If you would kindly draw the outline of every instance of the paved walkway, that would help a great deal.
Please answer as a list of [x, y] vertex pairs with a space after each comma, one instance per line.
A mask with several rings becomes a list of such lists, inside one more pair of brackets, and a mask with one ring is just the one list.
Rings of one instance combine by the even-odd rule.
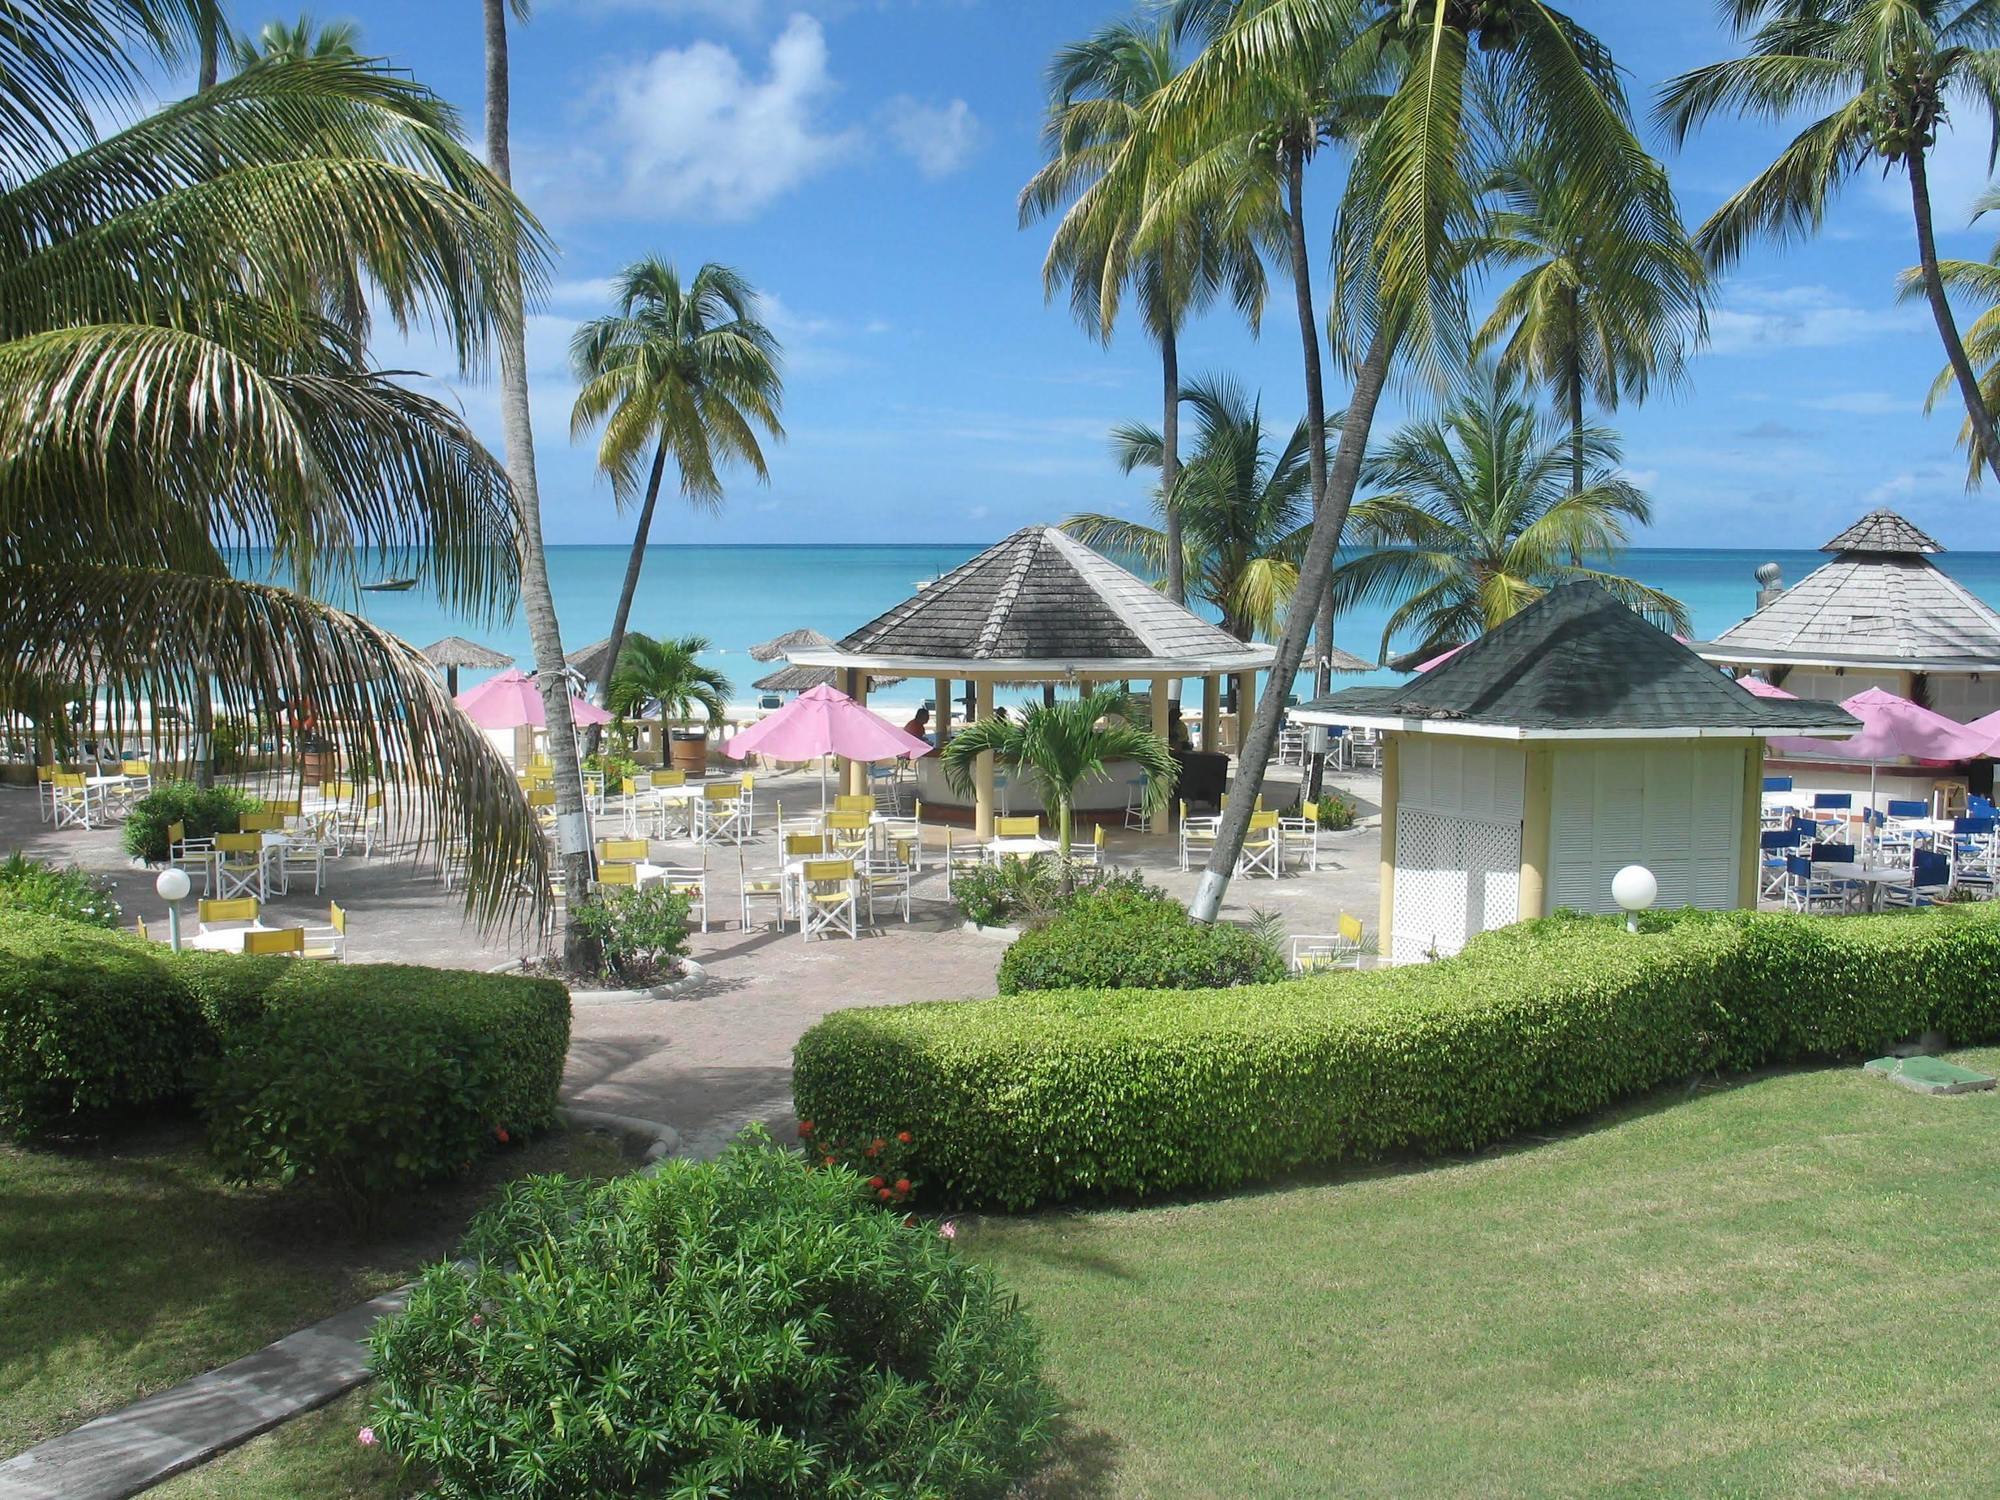
[[[692, 934], [691, 947], [711, 977], [700, 992], [681, 1000], [617, 1004], [577, 993], [565, 1097], [569, 1103], [663, 1121], [678, 1128], [689, 1151], [712, 1152], [750, 1121], [767, 1121], [780, 1136], [790, 1127], [790, 1058], [795, 1040], [826, 1012], [843, 1007], [991, 995], [1002, 949], [995, 940], [960, 932], [939, 870], [927, 870], [916, 884], [910, 924], [891, 914], [857, 940], [802, 940], [796, 932], [740, 927], [737, 849], [709, 850], [711, 931]], [[325, 894], [298, 891], [269, 903], [272, 918], [322, 922], [329, 898], [349, 909], [352, 960], [486, 969], [521, 956], [528, 945], [518, 935], [482, 933], [463, 919], [457, 895], [443, 891], [434, 873], [378, 846], [377, 855], [331, 861]], [[1319, 874], [1232, 882], [1224, 916], [1244, 921], [1257, 911], [1276, 912], [1291, 933], [1327, 932], [1344, 909], [1373, 926], [1378, 876], [1376, 778], [1344, 776], [1338, 782], [1363, 807], [1363, 827], [1326, 837]], [[164, 931], [164, 907], [152, 891], [153, 872], [135, 869], [123, 854], [118, 829], [56, 831], [39, 820], [30, 789], [0, 788], [0, 855], [14, 849], [109, 876], [126, 913]], [[800, 815], [819, 804], [817, 778], [806, 774], [758, 781], [760, 837], [741, 851], [753, 874], [776, 862], [771, 827], [780, 804]], [[1178, 871], [1173, 844], [1118, 830], [1107, 834], [1110, 862], [1140, 869], [1183, 901], [1191, 897], [1199, 874]], [[1295, 771], [1278, 768], [1267, 783], [1267, 805], [1281, 806], [1293, 799]], [[701, 859], [698, 847], [678, 842], [654, 845], [656, 857], [676, 863]]]

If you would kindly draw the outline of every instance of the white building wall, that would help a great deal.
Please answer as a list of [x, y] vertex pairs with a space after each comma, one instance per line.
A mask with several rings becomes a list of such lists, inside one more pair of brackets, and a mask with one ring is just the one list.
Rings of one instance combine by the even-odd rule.
[[1719, 741], [1676, 744], [1586, 744], [1557, 746], [1552, 761], [1550, 866], [1547, 906], [1591, 912], [1615, 912], [1610, 886], [1617, 869], [1636, 863], [1649, 867], [1659, 882], [1659, 908], [1697, 907], [1720, 910], [1738, 906], [1745, 756], [1740, 742]]
[[1526, 757], [1520, 745], [1410, 734], [1399, 744], [1394, 889], [1389, 958], [1397, 963], [1456, 953], [1472, 935], [1512, 923], [1519, 918], [1519, 877]]

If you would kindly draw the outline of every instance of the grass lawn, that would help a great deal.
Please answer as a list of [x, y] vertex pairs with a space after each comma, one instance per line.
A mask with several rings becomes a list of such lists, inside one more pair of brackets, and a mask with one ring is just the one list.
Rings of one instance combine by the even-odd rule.
[[[1922, 1098], [1846, 1068], [1772, 1076], [1683, 1098], [1678, 1091], [1564, 1137], [1466, 1160], [1168, 1208], [984, 1220], [958, 1242], [1003, 1273], [1042, 1327], [1057, 1384], [1073, 1408], [1060, 1465], [1039, 1489], [1048, 1496], [1584, 1495], [1657, 1496], [1993, 1492], [1993, 1431], [2000, 1414], [1994, 1321], [2000, 1314], [2000, 1097]], [[2000, 1050], [1957, 1054], [1968, 1065], [2000, 1072]]]
[[[1057, 1460], [1030, 1490], [1040, 1500], [1122, 1496], [1516, 1495], [1718, 1496], [1849, 1492], [1991, 1493], [1991, 1435], [2000, 1407], [1989, 1326], [2000, 1297], [2000, 1095], [1927, 1100], [1844, 1069], [1782, 1074], [1686, 1096], [1674, 1090], [1573, 1133], [1460, 1162], [1397, 1168], [1213, 1202], [969, 1223], [958, 1244], [1004, 1273], [1043, 1329], [1055, 1378], [1072, 1407]], [[300, 1419], [155, 1492], [163, 1500], [387, 1500], [406, 1494], [392, 1460], [356, 1444], [367, 1392]], [[2000, 1071], [2000, 1051], [1976, 1051], [1957, 1060]]]
[[616, 1140], [588, 1132], [560, 1132], [494, 1155], [470, 1178], [396, 1203], [366, 1234], [357, 1234], [324, 1205], [270, 1189], [231, 1187], [215, 1173], [193, 1123], [152, 1126], [114, 1139], [32, 1148], [0, 1145], [0, 1457], [251, 1350], [291, 1331], [399, 1283], [454, 1244], [469, 1214], [504, 1180], [533, 1171], [605, 1176], [637, 1164]]

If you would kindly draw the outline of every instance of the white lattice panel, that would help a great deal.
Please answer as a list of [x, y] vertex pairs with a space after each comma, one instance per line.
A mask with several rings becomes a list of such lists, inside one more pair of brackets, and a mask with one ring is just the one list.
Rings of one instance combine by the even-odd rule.
[[1399, 802], [1396, 821], [1395, 878], [1390, 959], [1401, 964], [1458, 952], [1471, 935], [1515, 922], [1519, 916], [1520, 824], [1464, 818]]

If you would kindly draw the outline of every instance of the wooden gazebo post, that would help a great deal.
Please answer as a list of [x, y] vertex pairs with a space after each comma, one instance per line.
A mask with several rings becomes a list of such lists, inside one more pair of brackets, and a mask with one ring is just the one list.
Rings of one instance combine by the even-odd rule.
[[[995, 794], [995, 759], [990, 750], [976, 756], [974, 770], [975, 814], [974, 837], [982, 842], [993, 837]], [[976, 684], [977, 717], [981, 722], [990, 719], [995, 712], [995, 682], [989, 677], [982, 677]]]
[[933, 691], [934, 704], [933, 711], [933, 729], [935, 742], [940, 749], [944, 746], [949, 736], [952, 717], [951, 679], [947, 677], [934, 678]]
[[1220, 678], [1219, 674], [1209, 673], [1202, 678], [1201, 735], [1200, 749], [1205, 752], [1215, 751], [1219, 724]]
[[[1151, 732], [1165, 743], [1169, 737], [1169, 693], [1173, 679], [1156, 675], [1150, 682]], [[1170, 837], [1172, 828], [1171, 801], [1164, 803], [1150, 815], [1149, 832], [1156, 840]]]

